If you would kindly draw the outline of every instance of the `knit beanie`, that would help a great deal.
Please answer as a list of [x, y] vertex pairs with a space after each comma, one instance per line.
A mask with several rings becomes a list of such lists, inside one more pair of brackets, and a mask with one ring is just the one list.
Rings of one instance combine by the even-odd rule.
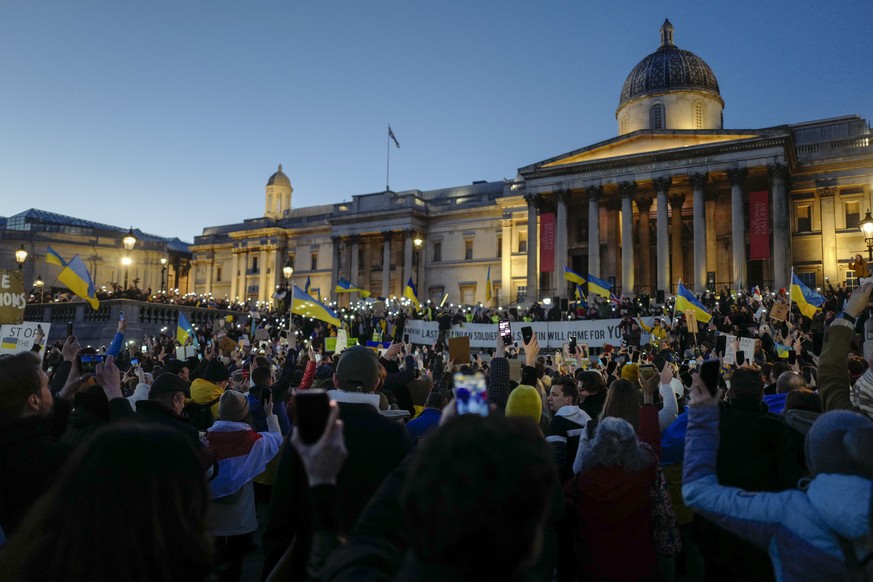
[[230, 376], [224, 364], [217, 360], [213, 360], [207, 365], [203, 375], [203, 379], [209, 382], [219, 382], [229, 380]]
[[632, 363], [627, 363], [622, 367], [621, 372], [621, 377], [634, 383], [639, 383], [639, 368], [638, 364]]
[[542, 412], [542, 400], [538, 391], [533, 386], [527, 385], [518, 385], [510, 394], [506, 404], [505, 413], [506, 416], [527, 417], [532, 419], [535, 423], [539, 423]]
[[221, 396], [219, 402], [219, 418], [222, 420], [240, 422], [246, 418], [249, 412], [249, 405], [247, 397], [242, 393], [232, 390], [227, 390]]
[[835, 410], [821, 415], [813, 424], [806, 437], [806, 457], [808, 468], [813, 476], [823, 473], [853, 475], [873, 480], [873, 421], [862, 414], [844, 410]]

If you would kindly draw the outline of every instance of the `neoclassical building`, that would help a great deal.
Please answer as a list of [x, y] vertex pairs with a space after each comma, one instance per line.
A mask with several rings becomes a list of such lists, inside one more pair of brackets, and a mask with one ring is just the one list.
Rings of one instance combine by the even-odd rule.
[[811, 287], [853, 278], [848, 259], [868, 250], [858, 227], [870, 205], [873, 180], [873, 137], [867, 121], [855, 115], [755, 129], [724, 129], [722, 100], [716, 75], [701, 57], [676, 45], [673, 26], [666, 20], [660, 30], [660, 46], [632, 69], [621, 89], [616, 116], [618, 136], [520, 168], [515, 179], [428, 191], [380, 192], [352, 196], [352, 202], [297, 209], [291, 206], [292, 186], [281, 167], [266, 184], [264, 216], [237, 224], [206, 228], [191, 247], [196, 291], [266, 301], [282, 282], [282, 267], [290, 260], [299, 286], [309, 277], [312, 294], [328, 297], [341, 276], [382, 296], [401, 295], [404, 282], [412, 276], [422, 298], [469, 304], [485, 300], [486, 274], [490, 266], [493, 302], [501, 305], [548, 296], [573, 297], [563, 277], [563, 266], [615, 282], [616, 291], [627, 295], [671, 293], [679, 279], [698, 292], [707, 287], [788, 287], [792, 268]]

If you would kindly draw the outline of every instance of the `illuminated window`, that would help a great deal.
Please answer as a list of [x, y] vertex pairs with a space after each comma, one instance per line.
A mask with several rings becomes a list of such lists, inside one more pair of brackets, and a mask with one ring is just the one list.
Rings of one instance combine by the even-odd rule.
[[812, 230], [811, 209], [811, 205], [798, 205], [796, 208], [796, 232], [808, 232]]
[[664, 129], [665, 125], [664, 118], [665, 118], [664, 107], [662, 103], [658, 103], [653, 105], [651, 109], [651, 129]]
[[860, 222], [860, 201], [846, 201], [844, 204], [845, 228], [850, 229], [854, 229], [859, 228]]
[[704, 129], [704, 108], [702, 103], [696, 102], [694, 105], [694, 112], [693, 129]]
[[817, 285], [816, 272], [812, 272], [804, 273], [796, 273], [798, 277], [805, 285], [811, 289], [816, 289]]
[[527, 253], [527, 232], [521, 232], [521, 230], [518, 234], [518, 253]]

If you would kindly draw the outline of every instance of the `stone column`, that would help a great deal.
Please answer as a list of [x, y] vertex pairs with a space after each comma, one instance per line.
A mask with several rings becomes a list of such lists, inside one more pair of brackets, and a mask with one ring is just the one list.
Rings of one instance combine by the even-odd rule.
[[350, 276], [349, 281], [353, 284], [362, 287], [363, 283], [359, 280], [360, 266], [359, 262], [360, 248], [360, 235], [356, 234], [350, 236], [351, 248]]
[[834, 205], [834, 196], [838, 190], [835, 186], [816, 188], [820, 207], [821, 227], [823, 275], [829, 278], [833, 283], [841, 280], [838, 269], [837, 248]]
[[331, 236], [332, 246], [331, 273], [331, 279], [330, 288], [327, 293], [322, 293], [322, 298], [331, 297], [336, 297], [335, 289], [337, 285], [339, 277], [340, 255], [341, 240], [339, 236]]
[[515, 300], [511, 297], [512, 269], [512, 219], [504, 219], [500, 222], [502, 230], [502, 234], [501, 243], [502, 247], [501, 258], [501, 270], [500, 274], [501, 282], [501, 303], [506, 304]]
[[661, 177], [654, 180], [657, 196], [657, 213], [656, 236], [657, 258], [657, 278], [656, 289], [668, 293], [670, 285], [669, 241], [668, 228], [667, 195], [672, 182], [672, 177]]
[[382, 287], [382, 296], [386, 298], [390, 296], [391, 255], [391, 241], [394, 234], [390, 231], [382, 231], [383, 243], [383, 252]]
[[694, 173], [688, 176], [693, 188], [693, 228], [694, 250], [694, 271], [693, 278], [694, 290], [695, 294], [701, 294], [705, 288], [707, 271], [706, 218], [704, 194], [704, 186], [708, 178], [708, 173]]
[[650, 234], [650, 211], [653, 200], [650, 196], [645, 196], [636, 198], [636, 204], [639, 212], [638, 227], [639, 232], [638, 237], [640, 249], [638, 263], [640, 264], [641, 282], [639, 286], [641, 291], [651, 295], [652, 289], [651, 253]]
[[774, 285], [775, 289], [784, 288], [789, 289], [792, 263], [788, 208], [787, 204], [786, 187], [787, 168], [784, 164], [776, 163], [767, 167], [771, 185], [772, 202], [773, 236], [773, 265]]
[[620, 268], [620, 250], [621, 252], [619, 233], [619, 211], [621, 208], [621, 201], [619, 198], [610, 196], [604, 202], [604, 207], [606, 211], [606, 246], [608, 251], [605, 255], [601, 271], [607, 281], [609, 277], [615, 277], [617, 286], [622, 284]]
[[270, 269], [267, 280], [266, 301], [271, 302], [273, 301], [273, 295], [276, 289], [278, 280], [281, 276], [281, 266], [277, 266], [277, 251], [276, 247], [271, 245], [268, 252]]
[[538, 247], [538, 216], [539, 196], [535, 194], [525, 194], [524, 198], [528, 206], [527, 263], [527, 301], [536, 301], [538, 298], [538, 255], [537, 251]]
[[206, 263], [206, 270], [205, 289], [204, 293], [208, 295], [212, 292], [213, 273], [214, 267], [214, 258], [211, 256], [207, 256]]
[[635, 292], [634, 267], [635, 269], [633, 240], [633, 217], [632, 198], [637, 188], [636, 182], [621, 182], [619, 186], [622, 208], [622, 234], [621, 239], [622, 271], [622, 296], [633, 297]]
[[736, 289], [745, 289], [747, 285], [747, 266], [745, 240], [745, 230], [743, 200], [743, 184], [748, 172], [745, 168], [731, 168], [726, 171], [731, 184], [732, 232], [732, 253], [733, 277], [732, 286]]
[[[602, 186], [590, 186], [586, 188], [589, 204], [588, 233], [588, 272], [596, 277], [601, 278], [600, 257], [600, 242], [599, 199], [602, 195]], [[586, 273], [579, 273], [584, 277]]]
[[407, 283], [413, 275], [413, 244], [414, 232], [411, 230], [404, 230], [404, 276], [400, 286], [401, 290], [405, 289]]
[[570, 194], [569, 190], [560, 190], [555, 192], [556, 210], [555, 261], [555, 286], [558, 296], [562, 298], [567, 298], [567, 283], [563, 278], [563, 267], [567, 265], [568, 255], [567, 203], [570, 199]]
[[[228, 300], [231, 302], [235, 302], [238, 295], [239, 271], [239, 257], [240, 253], [234, 248], [232, 252], [231, 270], [230, 277], [230, 290]], [[167, 283], [166, 287], [169, 288], [169, 263], [167, 266]]]
[[672, 219], [671, 221], [672, 233], [671, 257], [672, 269], [671, 285], [683, 277], [684, 273], [684, 251], [682, 241], [682, 228], [683, 224], [682, 213], [682, 209], [685, 199], [685, 195], [680, 193], [670, 196], [670, 202], [672, 210]]
[[264, 302], [268, 300], [269, 296], [267, 285], [268, 255], [267, 256], [267, 250], [262, 246], [259, 251], [259, 257], [258, 262], [259, 272], [258, 301]]

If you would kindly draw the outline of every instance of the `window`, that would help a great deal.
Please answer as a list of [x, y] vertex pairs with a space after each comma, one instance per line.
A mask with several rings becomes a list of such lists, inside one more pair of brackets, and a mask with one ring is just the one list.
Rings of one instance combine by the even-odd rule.
[[811, 205], [798, 205], [796, 208], [796, 214], [797, 232], [808, 232], [812, 230], [811, 211]]
[[848, 201], [844, 202], [845, 226], [846, 229], [855, 229], [859, 228], [860, 222], [860, 202], [856, 200], [854, 201]]
[[222, 280], [222, 268], [220, 265], [216, 270], [216, 282], [221, 282]]
[[359, 248], [358, 253], [358, 264], [360, 265], [364, 265], [364, 250], [363, 248]]
[[315, 272], [318, 268], [318, 253], [314, 251], [311, 255], [311, 266], [310, 270]]
[[661, 103], [654, 104], [651, 109], [651, 129], [665, 129], [665, 121], [664, 123], [665, 116], [664, 107]]
[[628, 133], [629, 122], [629, 118], [627, 113], [622, 115], [620, 125], [620, 134], [624, 134]]
[[471, 305], [475, 303], [476, 284], [467, 284], [465, 285], [459, 285], [460, 289], [461, 300], [461, 304], [467, 305]]
[[465, 260], [473, 260], [473, 240], [465, 240]]
[[521, 230], [518, 234], [518, 253], [527, 253], [527, 232], [521, 232]]
[[441, 262], [441, 242], [433, 242], [433, 262]]
[[253, 273], [257, 273], [259, 272], [258, 263], [258, 257], [253, 257], [252, 260], [252, 267], [251, 269]]
[[704, 110], [702, 102], [695, 102], [693, 110], [693, 129], [704, 129]]
[[526, 301], [527, 289], [526, 285], [519, 285], [517, 288], [517, 302], [522, 302]]
[[796, 273], [799, 279], [808, 287], [813, 290], [817, 288], [816, 272], [808, 272], [806, 273]]
[[503, 255], [502, 250], [502, 235], [498, 233], [497, 238], [497, 257], [501, 259]]

